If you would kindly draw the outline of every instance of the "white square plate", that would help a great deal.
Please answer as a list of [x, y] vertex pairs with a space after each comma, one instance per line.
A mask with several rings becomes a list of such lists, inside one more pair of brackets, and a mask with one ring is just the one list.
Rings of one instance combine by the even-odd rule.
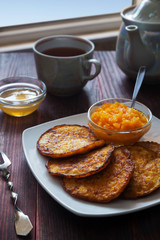
[[[117, 199], [108, 203], [104, 204], [100, 203], [93, 203], [81, 200], [76, 199], [72, 197], [64, 191], [58, 178], [49, 175], [45, 166], [47, 160], [44, 156], [40, 155], [36, 148], [36, 144], [38, 139], [42, 133], [56, 125], [65, 124], [74, 124], [87, 125], [87, 113], [85, 113], [76, 115], [48, 122], [26, 129], [23, 133], [22, 139], [24, 152], [29, 166], [33, 174], [39, 183], [57, 202], [70, 211], [75, 214], [80, 216], [95, 217], [113, 216], [123, 214], [125, 214], [141, 210], [156, 205], [160, 203], [160, 190], [156, 191], [152, 194], [143, 198], [138, 199], [134, 200], [127, 200]], [[149, 132], [145, 136], [142, 140], [149, 141], [155, 141], [160, 143], [160, 120], [153, 116], [152, 126]]]

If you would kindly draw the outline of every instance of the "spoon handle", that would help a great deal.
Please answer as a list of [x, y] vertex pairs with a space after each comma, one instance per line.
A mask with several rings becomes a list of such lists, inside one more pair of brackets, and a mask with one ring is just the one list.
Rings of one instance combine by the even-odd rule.
[[146, 71], [146, 67], [145, 66], [141, 66], [139, 69], [137, 76], [135, 85], [133, 94], [132, 99], [131, 109], [133, 107], [139, 91], [143, 81], [144, 76]]
[[10, 176], [10, 171], [7, 169], [10, 164], [11, 166], [11, 162], [8, 158], [4, 153], [0, 151], [0, 158], [2, 158], [4, 162], [3, 164], [0, 164], [0, 171], [2, 171], [2, 175], [6, 182], [10, 191], [10, 196], [12, 200], [15, 210], [15, 226], [16, 234], [20, 236], [26, 236], [29, 234], [33, 227], [31, 222], [28, 216], [23, 213], [17, 206], [16, 204], [17, 202], [18, 195], [17, 193], [13, 191], [13, 182], [12, 182], [9, 180]]

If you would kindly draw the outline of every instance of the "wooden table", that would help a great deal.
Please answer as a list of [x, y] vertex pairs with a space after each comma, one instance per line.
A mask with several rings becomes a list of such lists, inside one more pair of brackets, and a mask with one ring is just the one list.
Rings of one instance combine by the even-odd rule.
[[[67, 98], [59, 98], [48, 94], [45, 100], [36, 112], [28, 116], [21, 118], [15, 118], [0, 112], [0, 149], [5, 152], [12, 161], [11, 172], [11, 179], [14, 184], [14, 191], [18, 192], [18, 205], [25, 213], [29, 215], [34, 227], [32, 231], [25, 239], [48, 240], [95, 240], [106, 239], [115, 240], [119, 239], [134, 240], [146, 240], [151, 239], [156, 240], [160, 240], [160, 205], [145, 210], [130, 214], [112, 217], [94, 218], [76, 216], [61, 206], [53, 199], [48, 194], [38, 183], [32, 174], [27, 164], [22, 147], [22, 133], [26, 128], [49, 121], [76, 114], [87, 112], [90, 105], [104, 98], [120, 97], [131, 98], [134, 86], [134, 84], [118, 67], [115, 60], [115, 52], [108, 52], [102, 51], [100, 52], [95, 52], [95, 57], [101, 61], [102, 67], [101, 72], [97, 78], [89, 82], [81, 92], [75, 96]], [[36, 72], [34, 58], [32, 52], [16, 52], [12, 53], [0, 53], [0, 79], [11, 76], [24, 75], [36, 77]], [[5, 181], [0, 177], [0, 240], [10, 240], [21, 239], [15, 235], [14, 225], [14, 213], [12, 204]], [[153, 86], [143, 85], [138, 96], [138, 100], [148, 106], [156, 117], [160, 118], [160, 85]]]

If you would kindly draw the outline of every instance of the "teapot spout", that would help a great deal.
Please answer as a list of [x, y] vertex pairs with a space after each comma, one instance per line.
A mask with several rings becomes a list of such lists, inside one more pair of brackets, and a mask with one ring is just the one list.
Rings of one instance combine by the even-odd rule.
[[143, 42], [140, 35], [139, 31], [138, 26], [134, 25], [129, 25], [125, 27], [125, 28], [128, 34], [129, 39], [129, 43], [128, 47], [126, 51], [126, 57], [129, 67], [136, 71], [141, 67], [139, 66], [146, 66], [147, 71], [153, 65], [154, 61], [154, 56], [152, 52]]

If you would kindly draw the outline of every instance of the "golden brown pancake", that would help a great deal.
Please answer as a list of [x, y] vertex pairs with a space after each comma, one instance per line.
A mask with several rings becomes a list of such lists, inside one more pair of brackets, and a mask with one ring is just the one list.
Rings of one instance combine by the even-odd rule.
[[160, 144], [156, 142], [142, 141], [143, 142], [138, 142], [134, 145], [138, 146], [142, 146], [155, 152], [159, 154], [160, 154]]
[[100, 171], [109, 164], [111, 159], [112, 153], [114, 150], [114, 146], [111, 144], [108, 145], [95, 150], [93, 150], [88, 153], [82, 155], [78, 155], [67, 158], [57, 159], [50, 159], [47, 164], [46, 166], [50, 174], [55, 175], [76, 178], [86, 177], [87, 176], [92, 175]]
[[160, 159], [155, 151], [150, 150], [150, 148], [146, 149], [148, 148], [141, 146], [139, 146], [136, 144], [132, 146], [127, 146], [127, 148], [130, 152], [131, 156], [131, 160], [135, 163], [135, 169], [132, 177], [130, 181], [130, 182], [122, 195], [126, 198], [131, 199], [144, 196], [149, 194], [155, 190], [160, 187]]
[[37, 148], [39, 152], [43, 155], [53, 157], [51, 158], [55, 158], [68, 157], [77, 154], [82, 154], [88, 152], [93, 149], [104, 145], [105, 144], [104, 140], [99, 140], [89, 128], [85, 126], [75, 125], [59, 125], [50, 129], [40, 136], [40, 137], [37, 143]]
[[108, 166], [98, 173], [88, 177], [84, 178], [63, 178], [63, 186], [66, 191], [74, 197], [94, 202], [103, 202], [105, 203], [110, 201], [118, 197], [124, 189], [130, 180], [130, 179], [133, 174], [134, 169], [134, 165], [132, 161], [130, 159], [130, 154], [128, 150], [123, 148], [118, 148], [114, 150], [112, 159]]

